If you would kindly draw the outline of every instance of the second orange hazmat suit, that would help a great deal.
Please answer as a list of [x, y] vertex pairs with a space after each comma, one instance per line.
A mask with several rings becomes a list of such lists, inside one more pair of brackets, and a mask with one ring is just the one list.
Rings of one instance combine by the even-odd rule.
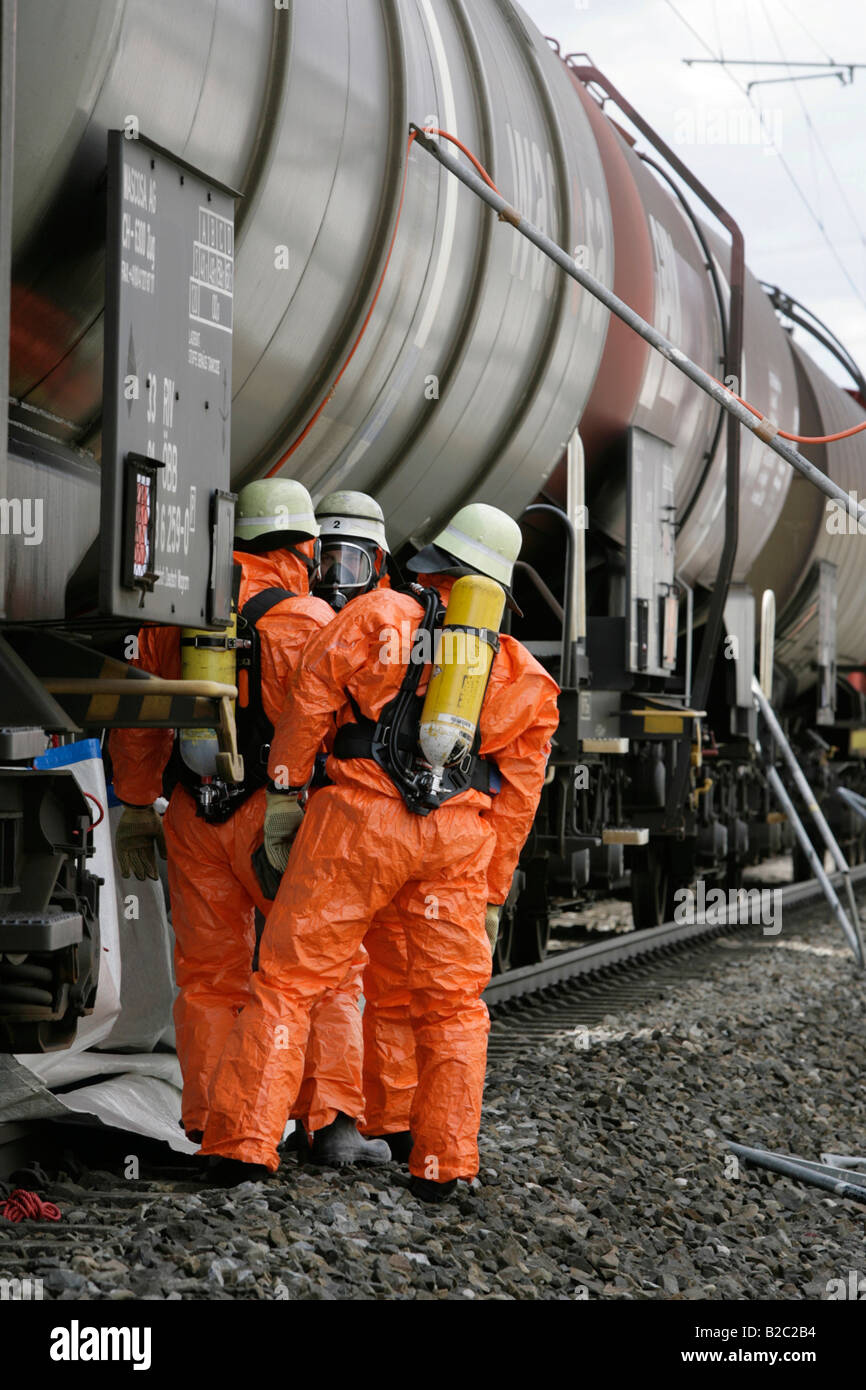
[[[265, 790], [257, 790], [223, 823], [209, 823], [197, 815], [195, 799], [179, 784], [174, 790], [164, 820], [179, 996], [175, 1004], [177, 1049], [183, 1075], [182, 1123], [187, 1133], [205, 1130], [211, 1081], [228, 1034], [248, 998], [255, 937], [254, 909], [267, 915], [273, 905], [264, 897], [250, 860], [262, 842]], [[235, 551], [233, 560], [243, 568], [238, 609], [263, 589], [282, 588], [296, 594], [274, 606], [259, 620], [262, 698], [267, 717], [275, 724], [283, 706], [287, 685], [308, 639], [334, 619], [332, 609], [322, 600], [309, 596], [307, 572], [302, 560], [283, 548], [258, 555]], [[364, 1113], [359, 1081], [362, 1050], [361, 1018], [358, 1006], [363, 953], [335, 992], [323, 997], [313, 1015], [304, 1083], [291, 1114], [315, 1130], [325, 1128], [339, 1111], [359, 1119]], [[173, 730], [113, 730], [110, 740], [116, 794], [130, 805], [151, 805], [162, 793], [162, 777], [172, 751]], [[180, 630], [155, 627], [141, 630], [137, 666], [165, 678], [181, 677]], [[312, 556], [311, 541], [296, 547]]]
[[[301, 1084], [311, 1008], [324, 990], [342, 982], [375, 916], [391, 905], [405, 932], [418, 1083], [411, 1102], [412, 1173], [440, 1182], [475, 1176], [489, 1019], [481, 995], [491, 973], [491, 955], [484, 925], [486, 903], [504, 903], [541, 791], [552, 734], [558, 722], [556, 683], [519, 643], [505, 636], [493, 666], [480, 720], [480, 754], [497, 762], [503, 785], [497, 796], [469, 789], [424, 817], [409, 812], [388, 774], [369, 758], [328, 759], [327, 772], [333, 783], [312, 797], [264, 934], [249, 1003], [230, 1034], [215, 1079], [202, 1151], [277, 1169], [282, 1119]], [[352, 721], [351, 695], [363, 715], [374, 720], [399, 691], [405, 668], [383, 653], [387, 634], [417, 627], [423, 609], [409, 593], [380, 591], [356, 599], [307, 645], [275, 734], [268, 771], [292, 787], [306, 784], [319, 748], [333, 726]], [[446, 602], [452, 581], [439, 575], [435, 584]]]

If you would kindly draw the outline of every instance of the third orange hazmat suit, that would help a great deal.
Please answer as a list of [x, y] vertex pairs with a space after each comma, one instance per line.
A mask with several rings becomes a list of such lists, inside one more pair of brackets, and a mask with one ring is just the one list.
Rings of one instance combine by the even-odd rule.
[[[215, 1078], [202, 1151], [277, 1169], [282, 1119], [301, 1085], [311, 1009], [325, 988], [340, 985], [376, 914], [391, 905], [405, 932], [418, 1083], [411, 1103], [412, 1173], [439, 1182], [475, 1174], [489, 1020], [481, 995], [490, 975], [491, 955], [484, 924], [486, 903], [503, 903], [539, 798], [557, 712], [555, 682], [518, 642], [503, 636], [482, 709], [480, 754], [498, 764], [503, 786], [496, 797], [471, 788], [424, 817], [409, 811], [387, 773], [369, 758], [328, 759], [327, 770], [333, 784], [312, 797], [265, 931], [249, 1003], [231, 1032]], [[303, 786], [311, 775], [316, 753], [331, 728], [354, 720], [350, 695], [363, 715], [374, 720], [400, 690], [405, 668], [384, 651], [387, 633], [415, 630], [423, 608], [409, 593], [380, 591], [357, 598], [307, 645], [275, 734], [268, 771], [290, 786]], [[446, 602], [452, 581], [439, 575], [435, 585]]]
[[[223, 823], [209, 823], [197, 816], [195, 799], [180, 784], [175, 788], [164, 820], [179, 996], [175, 1005], [177, 1048], [184, 1080], [181, 1122], [188, 1133], [205, 1130], [208, 1112], [208, 1094], [214, 1071], [235, 1018], [247, 1002], [255, 937], [254, 908], [267, 915], [272, 905], [263, 895], [251, 863], [251, 855], [262, 843], [265, 790], [260, 787]], [[275, 724], [282, 708], [288, 682], [308, 638], [334, 619], [330, 606], [308, 594], [307, 572], [302, 560], [284, 548], [258, 555], [236, 551], [233, 560], [243, 568], [238, 608], [265, 588], [287, 589], [297, 596], [276, 604], [259, 620], [262, 698], [267, 717]], [[305, 1119], [310, 1130], [324, 1129], [339, 1112], [360, 1118], [364, 1111], [359, 1084], [362, 1044], [358, 999], [363, 953], [335, 992], [324, 996], [314, 1012], [305, 1082], [291, 1114]], [[172, 730], [113, 730], [110, 743], [116, 795], [129, 805], [148, 806], [162, 794], [162, 776], [172, 751]], [[150, 628], [141, 631], [138, 666], [167, 678], [181, 677], [180, 634], [177, 628]], [[311, 541], [297, 547], [312, 554]]]

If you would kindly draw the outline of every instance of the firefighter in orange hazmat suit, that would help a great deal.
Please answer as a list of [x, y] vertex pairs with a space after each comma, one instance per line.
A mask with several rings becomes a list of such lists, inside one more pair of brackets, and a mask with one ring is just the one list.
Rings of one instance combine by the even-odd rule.
[[[259, 972], [252, 984], [250, 1002], [230, 1033], [214, 1082], [202, 1153], [221, 1155], [249, 1173], [276, 1169], [281, 1120], [301, 1084], [311, 1008], [325, 987], [339, 985], [376, 915], [392, 905], [404, 929], [407, 944], [410, 1009], [418, 1074], [410, 1115], [412, 1190], [424, 1200], [438, 1200], [478, 1171], [477, 1147], [489, 1020], [481, 995], [491, 973], [491, 949], [486, 924], [504, 901], [538, 802], [557, 714], [555, 682], [519, 643], [505, 638], [493, 663], [480, 717], [480, 742], [467, 787], [428, 812], [416, 814], [399, 789], [395, 768], [376, 760], [385, 722], [392, 721], [407, 688], [407, 659], [393, 656], [403, 631], [430, 630], [457, 574], [484, 573], [507, 588], [520, 545], [519, 527], [497, 509], [475, 504], [462, 509], [412, 564], [436, 586], [425, 591], [374, 591], [355, 600], [309, 643], [291, 681], [268, 761], [274, 789], [294, 800], [310, 779], [317, 750], [337, 719], [338, 733], [326, 768], [333, 783], [311, 798], [262, 940]], [[397, 756], [416, 765], [417, 709], [391, 740]]]
[[[409, 1012], [408, 963], [405, 934], [395, 910], [389, 906], [375, 918], [364, 942], [369, 961], [364, 972], [363, 1053], [363, 1088], [366, 1115], [365, 1134], [387, 1140], [394, 1159], [408, 1160], [411, 1143], [408, 1120], [417, 1079], [414, 1036]], [[374, 588], [391, 586], [387, 568], [389, 552], [383, 514], [375, 500], [362, 493], [346, 491], [327, 495], [316, 507], [316, 518], [320, 525], [322, 553], [319, 574], [312, 591], [339, 612], [353, 599]], [[316, 766], [325, 762], [321, 753]]]
[[[234, 561], [241, 569], [238, 605], [240, 641], [246, 641], [246, 661], [238, 670], [238, 742], [245, 761], [245, 784], [214, 802], [214, 787], [182, 762], [171, 730], [117, 730], [110, 741], [116, 793], [126, 806], [116, 834], [121, 873], [156, 877], [155, 851], [164, 825], [179, 994], [175, 1007], [177, 1049], [183, 1075], [182, 1124], [188, 1136], [199, 1142], [207, 1121], [210, 1084], [227, 1035], [248, 998], [255, 934], [255, 908], [266, 916], [271, 906], [252, 861], [262, 845], [267, 793], [266, 759], [273, 726], [283, 703], [288, 680], [310, 635], [322, 629], [334, 615], [325, 603], [309, 595], [309, 572], [315, 569], [318, 529], [307, 489], [289, 479], [250, 483], [238, 496]], [[291, 1113], [315, 1133], [312, 1158], [318, 1162], [387, 1161], [387, 1148], [361, 1139], [353, 1122], [364, 1114], [358, 1079], [363, 1041], [358, 1003], [363, 954], [339, 985], [321, 998], [314, 1011], [304, 1081]], [[171, 679], [181, 676], [181, 634], [177, 628], [148, 628], [141, 632], [137, 665]], [[265, 842], [264, 849], [277, 873], [286, 866], [286, 844], [301, 816], [283, 801], [289, 824], [281, 826], [281, 842]], [[161, 794], [165, 766], [177, 779], [163, 824], [151, 803]]]

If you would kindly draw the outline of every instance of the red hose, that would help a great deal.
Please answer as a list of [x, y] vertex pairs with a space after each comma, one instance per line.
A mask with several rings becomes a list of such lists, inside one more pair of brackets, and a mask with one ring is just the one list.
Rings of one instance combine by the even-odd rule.
[[[818, 436], [803, 436], [778, 429], [777, 432], [780, 437], [793, 442], [804, 444], [815, 444], [835, 442], [866, 430], [866, 421], [834, 434]], [[731, 394], [746, 408], [754, 415], [760, 419], [765, 418], [760, 410], [756, 409], [751, 403], [738, 395], [723, 383], [714, 378], [720, 386]]]
[[94, 803], [98, 809], [100, 814], [98, 820], [91, 822], [91, 829], [94, 829], [101, 824], [105, 816], [104, 808], [96, 796], [84, 790], [84, 795]]

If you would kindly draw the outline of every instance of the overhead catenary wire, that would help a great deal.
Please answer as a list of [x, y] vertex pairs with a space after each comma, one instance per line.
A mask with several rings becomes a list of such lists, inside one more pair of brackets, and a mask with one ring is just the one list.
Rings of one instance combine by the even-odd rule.
[[[795, 82], [794, 90], [805, 120], [810, 138], [810, 148], [813, 159], [815, 147], [819, 150], [832, 179], [857, 231], [861, 243], [866, 245], [866, 238], [861, 227], [856, 213], [852, 206], [825, 146], [814, 124], [802, 93]], [[785, 54], [767, 5], [766, 0], [762, 0], [762, 7], [769, 27], [780, 55], [785, 63], [790, 74], [791, 65]], [[818, 185], [817, 175], [814, 175], [816, 189]]]
[[[788, 14], [799, 26], [807, 36], [820, 50], [828, 61], [832, 63], [835, 61], [827, 50], [815, 35], [812, 34], [805, 24], [791, 8], [788, 4], [786, 0], [780, 0], [782, 7]], [[745, 12], [748, 14], [748, 5]]]
[[720, 57], [689, 20], [677, 9], [672, 0], [663, 1], [681, 23], [692, 33], [702, 46], [721, 67], [728, 78], [745, 97], [757, 114], [761, 125], [775, 151], [780, 164], [816, 226], [847, 282], [865, 309], [866, 299], [851, 275], [814, 208], [810, 199], [801, 186], [787, 161], [776, 144], [764, 118], [764, 114], [745, 87], [741, 84], [730, 70], [728, 62]]

